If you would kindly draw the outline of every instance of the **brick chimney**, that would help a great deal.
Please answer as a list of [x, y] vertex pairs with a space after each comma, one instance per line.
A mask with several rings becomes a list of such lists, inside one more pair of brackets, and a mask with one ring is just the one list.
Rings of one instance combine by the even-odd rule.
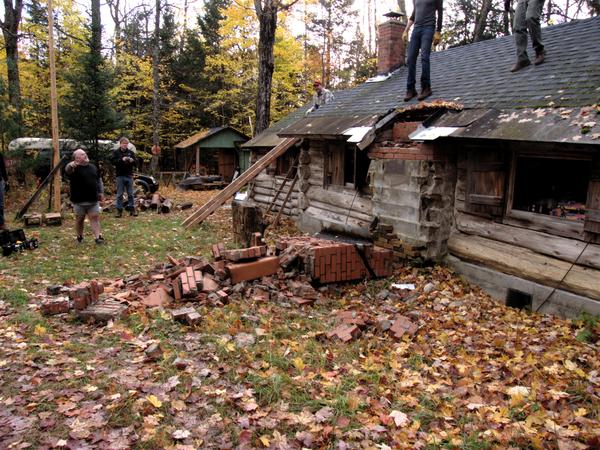
[[385, 75], [397, 69], [404, 64], [405, 58], [405, 45], [402, 39], [402, 35], [406, 26], [405, 22], [394, 18], [382, 23], [378, 27], [378, 48], [377, 71], [377, 75]]

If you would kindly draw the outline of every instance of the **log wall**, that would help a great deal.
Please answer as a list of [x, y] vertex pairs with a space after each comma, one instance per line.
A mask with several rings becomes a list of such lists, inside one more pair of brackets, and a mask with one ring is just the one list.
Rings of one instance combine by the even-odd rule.
[[[470, 213], [466, 205], [467, 167], [467, 152], [458, 153], [453, 232], [449, 242], [449, 262], [461, 273], [482, 286], [493, 295], [504, 301], [511, 285], [519, 285], [521, 291], [532, 295], [534, 311], [544, 301], [551, 292], [556, 291], [542, 307], [544, 312], [552, 312], [564, 316], [574, 316], [583, 310], [597, 314], [600, 309], [600, 245], [584, 242], [583, 233], [576, 231], [576, 224], [558, 222], [544, 216], [527, 218], [500, 217], [492, 218]], [[567, 307], [572, 300], [572, 311]], [[544, 220], [548, 222], [549, 226], [544, 226]], [[548, 295], [541, 295], [542, 291]]]

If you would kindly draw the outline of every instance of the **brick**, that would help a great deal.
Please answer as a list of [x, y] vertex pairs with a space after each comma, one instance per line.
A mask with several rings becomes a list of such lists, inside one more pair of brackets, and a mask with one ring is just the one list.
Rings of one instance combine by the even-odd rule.
[[222, 244], [213, 244], [212, 247], [212, 251], [214, 259], [218, 261], [219, 260], [222, 258], [221, 254]]
[[399, 315], [395, 319], [390, 331], [396, 339], [399, 339], [405, 334], [412, 336], [417, 332], [418, 326], [412, 322], [405, 316]]
[[226, 303], [228, 299], [229, 295], [224, 291], [223, 290], [219, 290], [215, 292], [221, 302]]
[[42, 215], [38, 213], [32, 213], [30, 214], [25, 214], [23, 217], [24, 223], [26, 227], [39, 226], [42, 224]]
[[173, 299], [163, 287], [159, 287], [152, 292], [142, 300], [143, 304], [149, 307], [164, 306], [170, 303]]
[[82, 320], [100, 322], [106, 322], [110, 320], [115, 320], [125, 313], [127, 307], [119, 302], [111, 299], [106, 299], [88, 307], [88, 308], [77, 312], [78, 317]]
[[343, 324], [339, 325], [333, 330], [327, 334], [328, 338], [332, 339], [333, 338], [337, 338], [344, 342], [347, 342], [357, 338], [360, 336], [361, 332], [358, 326], [354, 325]]
[[252, 280], [277, 273], [279, 267], [279, 258], [276, 256], [261, 258], [260, 260], [245, 263], [231, 264], [226, 266], [228, 272], [231, 278], [232, 283], [238, 283], [242, 281]]
[[205, 274], [203, 278], [203, 286], [202, 291], [206, 293], [209, 293], [215, 291], [219, 289], [219, 284], [212, 279], [209, 275]]
[[179, 279], [176, 279], [172, 281], [173, 295], [175, 299], [176, 300], [181, 300], [182, 298], [181, 286], [180, 281]]
[[43, 315], [53, 315], [57, 314], [66, 313], [71, 309], [71, 303], [68, 297], [58, 297], [44, 300], [41, 305], [41, 311]]
[[87, 283], [79, 283], [71, 288], [69, 291], [69, 298], [72, 300], [74, 308], [77, 310], [83, 310], [92, 303], [90, 293], [90, 285]]

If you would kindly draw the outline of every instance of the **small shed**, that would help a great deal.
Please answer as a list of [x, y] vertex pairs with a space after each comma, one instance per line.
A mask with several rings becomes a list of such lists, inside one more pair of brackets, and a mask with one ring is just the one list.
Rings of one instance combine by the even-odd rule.
[[235, 170], [238, 166], [242, 172], [249, 166], [249, 155], [243, 154], [250, 152], [241, 150], [241, 145], [249, 140], [248, 136], [229, 126], [211, 128], [195, 134], [175, 145], [175, 164], [178, 169], [187, 172], [197, 175], [220, 175], [227, 181], [231, 181]]

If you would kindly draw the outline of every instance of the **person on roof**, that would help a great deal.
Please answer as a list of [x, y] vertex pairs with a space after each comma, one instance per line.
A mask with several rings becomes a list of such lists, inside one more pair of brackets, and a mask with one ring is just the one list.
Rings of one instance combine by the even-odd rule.
[[[407, 61], [408, 71], [406, 96], [404, 98], [405, 103], [418, 96], [419, 102], [432, 95], [430, 75], [430, 55], [432, 44], [435, 46], [440, 42], [443, 16], [443, 0], [414, 0], [414, 7], [403, 34], [403, 39], [405, 43], [408, 41], [409, 31], [414, 26], [409, 43]], [[421, 80], [421, 93], [418, 95], [416, 89], [416, 64], [419, 51], [421, 54], [421, 61], [422, 67]]]
[[[544, 3], [544, 0], [518, 0], [513, 23], [517, 56], [517, 60], [510, 72], [515, 72], [525, 67], [529, 66], [531, 62], [526, 51], [528, 38], [527, 33], [529, 32], [536, 56], [534, 60], [534, 65], [539, 65], [543, 63], [545, 59], [545, 51], [542, 39], [540, 20]], [[511, 5], [511, 0], [505, 0], [504, 6], [506, 11], [510, 11]]]
[[331, 102], [334, 98], [333, 93], [329, 90], [323, 87], [322, 83], [319, 81], [314, 81], [313, 86], [315, 90], [313, 97], [313, 106], [307, 110], [306, 115], [318, 109], [319, 107]]

